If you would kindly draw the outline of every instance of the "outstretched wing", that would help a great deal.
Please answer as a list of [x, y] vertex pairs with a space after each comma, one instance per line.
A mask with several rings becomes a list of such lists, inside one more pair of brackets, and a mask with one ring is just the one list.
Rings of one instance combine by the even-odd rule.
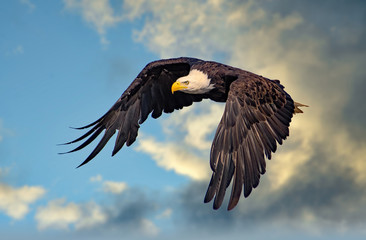
[[228, 210], [234, 208], [238, 202], [244, 185], [244, 196], [247, 197], [255, 187], [259, 184], [260, 174], [264, 174], [266, 169], [265, 154], [269, 160], [272, 152], [276, 151], [276, 142], [280, 144], [289, 134], [289, 127], [294, 110], [294, 103], [290, 96], [283, 90], [283, 86], [277, 80], [273, 81], [254, 74], [249, 74], [246, 76], [241, 76], [231, 84], [224, 112], [215, 135], [211, 150], [210, 163], [213, 173], [204, 201], [209, 202], [215, 197], [213, 208], [217, 209], [221, 206], [225, 193], [226, 189], [230, 184], [233, 178], [231, 195]]
[[92, 127], [89, 131], [77, 139], [65, 144], [71, 144], [87, 138], [81, 145], [67, 153], [77, 151], [83, 148], [89, 144], [99, 135], [105, 130], [103, 137], [95, 148], [91, 153], [79, 167], [87, 163], [95, 157], [102, 149], [113, 135], [118, 131], [118, 133], [113, 151], [112, 156], [116, 154], [124, 145], [130, 146], [136, 139], [138, 132], [139, 125], [145, 121], [150, 113], [153, 118], [158, 118], [163, 112], [168, 113], [172, 112], [176, 109], [180, 109], [190, 105], [194, 102], [203, 100], [204, 95], [191, 95], [181, 92], [171, 93], [171, 85], [180, 77], [188, 75], [192, 63], [196, 62], [201, 60], [190, 58], [176, 58], [178, 59], [161, 60], [150, 63], [140, 72], [136, 78], [109, 111], [96, 121], [86, 126], [76, 129], [83, 129]]

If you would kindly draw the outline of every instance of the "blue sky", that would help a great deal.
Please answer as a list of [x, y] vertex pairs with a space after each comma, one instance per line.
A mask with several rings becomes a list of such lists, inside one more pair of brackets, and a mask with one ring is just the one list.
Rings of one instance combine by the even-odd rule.
[[[366, 47], [366, 4], [362, 1], [228, 1], [216, 0], [199, 1], [129, 0], [125, 1], [89, 0], [39, 1], [31, 0], [3, 1], [0, 14], [0, 229], [5, 239], [22, 239], [26, 236], [39, 239], [57, 238], [82, 239], [118, 239], [122, 237], [130, 239], [197, 239], [231, 237], [245, 237], [259, 239], [364, 239], [366, 218], [366, 166], [364, 159], [366, 148], [365, 128], [366, 110], [363, 98], [366, 87]], [[155, 120], [150, 118], [141, 126], [138, 139], [133, 146], [124, 148], [112, 159], [113, 139], [93, 161], [81, 168], [75, 169], [86, 157], [93, 146], [72, 154], [58, 155], [72, 148], [58, 145], [78, 137], [83, 132], [69, 128], [82, 126], [95, 120], [105, 113], [144, 66], [152, 60], [180, 56], [191, 56], [230, 64], [281, 81], [294, 99], [312, 106], [301, 115], [295, 116], [291, 124], [290, 136], [268, 164], [268, 169], [259, 186], [247, 199], [242, 198], [234, 210], [228, 213], [224, 207], [215, 212], [210, 204], [204, 204], [203, 199], [210, 176], [209, 161], [210, 144], [224, 105], [206, 101]]]

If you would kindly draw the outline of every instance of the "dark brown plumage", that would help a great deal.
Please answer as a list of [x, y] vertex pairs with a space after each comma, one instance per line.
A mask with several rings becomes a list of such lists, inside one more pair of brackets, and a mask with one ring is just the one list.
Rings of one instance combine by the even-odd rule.
[[[227, 188], [232, 181], [232, 191], [228, 207], [230, 211], [238, 202], [243, 188], [245, 197], [249, 196], [253, 188], [258, 187], [260, 175], [265, 173], [266, 168], [265, 155], [269, 160], [277, 147], [289, 134], [289, 127], [293, 114], [300, 111], [290, 96], [285, 92], [283, 87], [278, 80], [271, 80], [243, 70], [219, 63], [205, 61], [193, 58], [178, 58], [150, 62], [140, 73], [109, 111], [98, 120], [88, 125], [77, 129], [93, 128], [79, 138], [66, 144], [75, 143], [87, 138], [85, 142], [69, 152], [77, 151], [85, 147], [104, 131], [103, 137], [92, 152], [79, 167], [87, 163], [97, 155], [113, 135], [118, 131], [112, 155], [116, 154], [124, 145], [130, 146], [136, 139], [139, 127], [147, 118], [150, 113], [153, 118], [158, 118], [163, 112], [169, 113], [206, 98], [220, 102], [226, 102], [224, 113], [218, 127], [211, 147], [210, 164], [213, 174], [204, 201], [209, 203], [215, 196], [214, 209], [218, 209], [221, 205]], [[178, 91], [172, 94], [171, 87], [176, 80], [189, 74], [192, 69], [198, 70], [207, 75], [214, 87], [204, 93], [194, 94]]]

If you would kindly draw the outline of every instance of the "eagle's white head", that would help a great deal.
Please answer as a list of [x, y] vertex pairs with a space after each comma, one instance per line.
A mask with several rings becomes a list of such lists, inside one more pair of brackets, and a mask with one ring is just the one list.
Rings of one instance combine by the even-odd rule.
[[194, 69], [190, 71], [188, 75], [177, 79], [173, 84], [171, 88], [172, 94], [176, 91], [180, 91], [191, 94], [203, 94], [208, 92], [214, 88], [214, 84], [211, 84], [211, 79], [208, 78], [208, 75], [203, 72], [196, 69]]

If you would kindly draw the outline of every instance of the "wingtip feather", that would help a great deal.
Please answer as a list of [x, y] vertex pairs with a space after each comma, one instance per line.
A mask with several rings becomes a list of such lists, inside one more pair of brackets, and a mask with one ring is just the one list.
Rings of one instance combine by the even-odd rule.
[[84, 162], [83, 162], [76, 167], [76, 169], [77, 169], [86, 164], [88, 161], [84, 160]]
[[228, 204], [227, 210], [230, 211], [234, 208], [235, 208], [235, 207], [237, 204], [239, 200], [240, 199], [232, 199], [234, 200], [230, 201], [229, 206]]

